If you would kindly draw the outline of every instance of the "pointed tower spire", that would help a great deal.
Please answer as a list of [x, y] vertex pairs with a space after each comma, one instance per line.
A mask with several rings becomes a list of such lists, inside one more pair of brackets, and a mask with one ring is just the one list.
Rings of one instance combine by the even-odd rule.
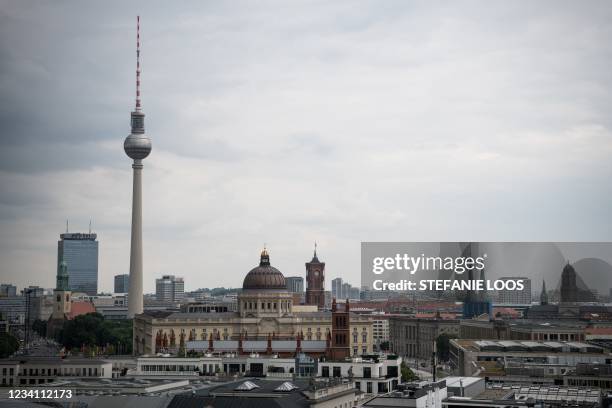
[[543, 305], [547, 305], [548, 303], [548, 295], [546, 290], [545, 281], [543, 279], [542, 290], [540, 297], [540, 304]]

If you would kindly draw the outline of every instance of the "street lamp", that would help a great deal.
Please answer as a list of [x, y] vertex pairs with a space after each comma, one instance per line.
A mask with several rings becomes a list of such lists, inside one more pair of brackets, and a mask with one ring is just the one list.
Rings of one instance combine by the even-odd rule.
[[29, 328], [30, 324], [30, 297], [32, 290], [29, 288], [24, 289], [24, 291], [26, 298], [25, 322], [25, 326], [24, 353], [26, 354], [28, 353], [29, 345], [29, 340], [30, 332]]

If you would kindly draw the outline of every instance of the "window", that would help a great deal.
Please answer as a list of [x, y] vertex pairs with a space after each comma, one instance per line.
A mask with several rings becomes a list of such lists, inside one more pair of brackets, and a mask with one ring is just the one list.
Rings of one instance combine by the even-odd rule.
[[362, 335], [362, 343], [367, 343], [367, 332], [363, 332]]
[[372, 382], [367, 382], [367, 388], [366, 392], [371, 394], [372, 392]]
[[364, 367], [363, 370], [363, 377], [366, 378], [371, 378], [371, 367]]
[[398, 366], [388, 366], [387, 368], [387, 372], [388, 376], [394, 377], [398, 377]]
[[329, 377], [329, 366], [323, 366], [322, 369], [322, 377]]
[[333, 369], [333, 377], [337, 377], [337, 378], [341, 377], [341, 367], [337, 366], [334, 366]]

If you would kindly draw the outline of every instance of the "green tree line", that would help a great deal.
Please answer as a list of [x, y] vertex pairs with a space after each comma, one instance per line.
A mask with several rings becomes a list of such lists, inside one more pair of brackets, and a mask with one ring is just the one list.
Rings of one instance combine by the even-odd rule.
[[[97, 313], [91, 313], [80, 315], [71, 320], [65, 320], [62, 328], [54, 339], [68, 349], [80, 350], [83, 346], [89, 349], [95, 348], [100, 350], [105, 348], [107, 354], [131, 354], [132, 350], [132, 320], [105, 320], [101, 314]], [[46, 322], [40, 321], [35, 321], [32, 328], [42, 336], [46, 335]]]

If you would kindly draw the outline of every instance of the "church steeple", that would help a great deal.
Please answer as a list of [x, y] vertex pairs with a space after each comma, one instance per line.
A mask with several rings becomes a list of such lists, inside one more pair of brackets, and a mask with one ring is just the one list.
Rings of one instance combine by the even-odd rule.
[[547, 305], [548, 303], [548, 295], [546, 290], [545, 281], [543, 279], [542, 290], [540, 297], [540, 304], [543, 305]]

